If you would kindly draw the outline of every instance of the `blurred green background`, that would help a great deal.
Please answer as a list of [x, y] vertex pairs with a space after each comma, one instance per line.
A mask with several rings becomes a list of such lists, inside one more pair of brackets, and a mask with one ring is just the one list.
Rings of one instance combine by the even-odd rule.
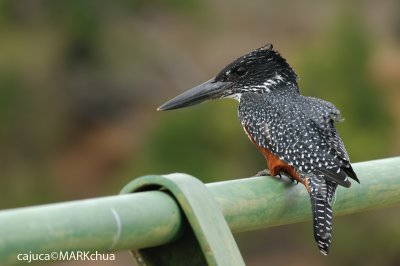
[[[270, 42], [289, 62], [300, 76], [301, 93], [332, 101], [341, 110], [346, 122], [337, 125], [353, 162], [400, 155], [400, 1], [391, 0], [375, 1], [202, 1], [198, 0], [146, 1], [44, 1], [0, 0], [0, 205], [2, 209], [116, 194], [130, 180], [141, 175], [183, 172], [191, 174], [206, 182], [250, 176], [265, 167], [265, 161], [245, 135], [237, 119], [237, 103], [229, 100], [207, 103], [192, 108], [164, 113], [154, 111], [164, 101], [212, 77], [226, 64], [241, 55]], [[334, 238], [330, 257], [321, 256], [313, 239], [310, 222], [239, 234], [237, 238], [247, 265], [400, 265], [400, 207], [384, 210], [335, 218]], [[128, 252], [120, 252], [114, 262], [70, 262], [59, 265], [133, 265]]]

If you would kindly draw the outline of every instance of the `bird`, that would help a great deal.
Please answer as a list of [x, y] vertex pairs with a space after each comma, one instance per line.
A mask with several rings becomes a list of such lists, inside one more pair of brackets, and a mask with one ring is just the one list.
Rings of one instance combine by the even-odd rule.
[[298, 76], [286, 60], [274, 49], [272, 44], [267, 44], [240, 57], [224, 67], [215, 77], [181, 94], [161, 105], [157, 110], [164, 111], [187, 107], [211, 100], [230, 98], [239, 101], [238, 116], [241, 124], [248, 137], [266, 159], [267, 163], [267, 169], [256, 174], [276, 176], [283, 174], [304, 185], [310, 196], [314, 238], [323, 256], [328, 254], [332, 238], [332, 229], [333, 215], [332, 208], [335, 192], [338, 185], [348, 188], [352, 185], [349, 178], [361, 183], [351, 165], [348, 153], [340, 136], [335, 127], [335, 123], [342, 121], [340, 111], [330, 102], [318, 98], [300, 95]]

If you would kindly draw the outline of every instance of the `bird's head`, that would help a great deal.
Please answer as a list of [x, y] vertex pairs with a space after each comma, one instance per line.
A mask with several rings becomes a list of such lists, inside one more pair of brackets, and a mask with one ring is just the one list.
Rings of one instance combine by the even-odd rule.
[[222, 69], [217, 76], [179, 95], [160, 106], [157, 110], [171, 110], [191, 106], [209, 100], [225, 98], [233, 98], [239, 100], [242, 94], [247, 92], [258, 93], [268, 93], [275, 90], [281, 89], [287, 87], [281, 85], [292, 84], [297, 91], [297, 75], [286, 61], [278, 52], [274, 51], [271, 43], [240, 57]]

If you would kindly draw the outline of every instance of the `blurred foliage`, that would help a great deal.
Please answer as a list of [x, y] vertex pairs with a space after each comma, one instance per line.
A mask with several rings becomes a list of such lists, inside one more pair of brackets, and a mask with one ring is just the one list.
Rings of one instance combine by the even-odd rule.
[[237, 109], [236, 104], [229, 104], [218, 105], [214, 103], [209, 103], [201, 106], [186, 110], [178, 111], [173, 114], [162, 114], [162, 119], [155, 130], [144, 140], [135, 171], [143, 174], [150, 166], [154, 173], [185, 172], [198, 177], [204, 177], [203, 182], [229, 179], [252, 175], [265, 166], [261, 155], [254, 152], [254, 148], [247, 138], [236, 116]]
[[[331, 101], [340, 109], [345, 120], [337, 126], [353, 161], [361, 161], [399, 154], [400, 109], [389, 104], [399, 101], [398, 53], [399, 29], [398, 2], [389, 0], [365, 3], [293, 1], [200, 1], [196, 0], [148, 1], [140, 0], [94, 1], [2, 0], [0, 4], [0, 167], [0, 209], [113, 194], [134, 177], [154, 173], [187, 172], [207, 182], [251, 176], [266, 166], [265, 161], [245, 135], [237, 118], [237, 103], [229, 100], [205, 103], [196, 107], [164, 113], [154, 111], [162, 102], [216, 74], [225, 64], [244, 53], [270, 41], [293, 66], [300, 77], [301, 91], [306, 95], [318, 97]], [[332, 254], [324, 259], [316, 251], [309, 222], [238, 235], [239, 243], [249, 265], [279, 264], [294, 265], [394, 265], [398, 258], [400, 231], [396, 226], [400, 218], [396, 208], [335, 219], [335, 232]], [[372, 65], [384, 50], [390, 55], [381, 62], [379, 71]], [[389, 83], [385, 73], [393, 73]]]
[[301, 72], [301, 84], [307, 94], [322, 98], [332, 102], [340, 109], [344, 123], [337, 126], [342, 134], [353, 161], [362, 161], [385, 157], [388, 153], [391, 141], [393, 120], [390, 116], [389, 109], [386, 105], [386, 97], [383, 91], [369, 73], [368, 64], [372, 55], [371, 43], [362, 26], [359, 18], [348, 10], [341, 15], [337, 25], [330, 31], [326, 32], [325, 42], [319, 42], [317, 46], [312, 44], [302, 53]]
[[[381, 90], [369, 74], [368, 63], [371, 57], [370, 40], [364, 35], [363, 30], [357, 19], [350, 13], [345, 13], [338, 24], [329, 31], [325, 43], [318, 43], [319, 49], [311, 44], [301, 52], [302, 57], [298, 63], [301, 67], [300, 82], [301, 89], [305, 94], [322, 98], [335, 103], [342, 112], [345, 122], [339, 125], [339, 130], [343, 135], [353, 161], [361, 161], [385, 157], [388, 153], [392, 135], [391, 129], [393, 122], [385, 103], [386, 96], [382, 95]], [[239, 134], [244, 135], [237, 121], [236, 114], [236, 108], [217, 106], [213, 103], [208, 103], [200, 107], [176, 111], [172, 114], [165, 114], [155, 130], [144, 143], [138, 165], [137, 171], [142, 175], [141, 167], [148, 170], [150, 165], [157, 173], [178, 171], [191, 173], [195, 176], [209, 178], [202, 181], [210, 181], [209, 177], [228, 178], [243, 176], [248, 176], [256, 172], [254, 170], [265, 166], [253, 162], [263, 160], [260, 156], [256, 158], [254, 148], [244, 144]], [[169, 156], [173, 150], [174, 157]]]

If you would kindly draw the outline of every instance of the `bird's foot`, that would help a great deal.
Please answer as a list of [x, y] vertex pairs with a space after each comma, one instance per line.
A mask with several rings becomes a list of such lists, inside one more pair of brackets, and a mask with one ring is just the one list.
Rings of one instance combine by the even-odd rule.
[[284, 175], [288, 177], [293, 183], [296, 182], [296, 186], [299, 182], [299, 181], [288, 174], [284, 173]]
[[[272, 176], [271, 172], [267, 169], [265, 169], [260, 171], [255, 175], [256, 177], [261, 176]], [[288, 177], [292, 182], [296, 182], [297, 185], [300, 182], [289, 175], [283, 172], [281, 174], [281, 172], [276, 175], [279, 179], [282, 179], [282, 174]]]
[[269, 170], [267, 169], [263, 169], [265, 170], [262, 170], [258, 172], [257, 172], [255, 176], [271, 176], [271, 174]]
[[299, 182], [299, 181], [292, 177], [288, 175], [287, 175], [291, 180], [293, 183], [296, 182], [296, 186]]
[[[269, 171], [271, 170], [265, 169], [260, 171], [254, 176], [272, 176], [271, 172]], [[279, 173], [275, 176], [279, 177], [280, 180], [282, 177], [281, 173]]]
[[295, 181], [297, 186], [298, 183], [304, 183], [304, 179], [303, 179], [300, 181], [297, 179], [288, 174], [284, 173], [283, 174], [289, 178], [294, 184]]

